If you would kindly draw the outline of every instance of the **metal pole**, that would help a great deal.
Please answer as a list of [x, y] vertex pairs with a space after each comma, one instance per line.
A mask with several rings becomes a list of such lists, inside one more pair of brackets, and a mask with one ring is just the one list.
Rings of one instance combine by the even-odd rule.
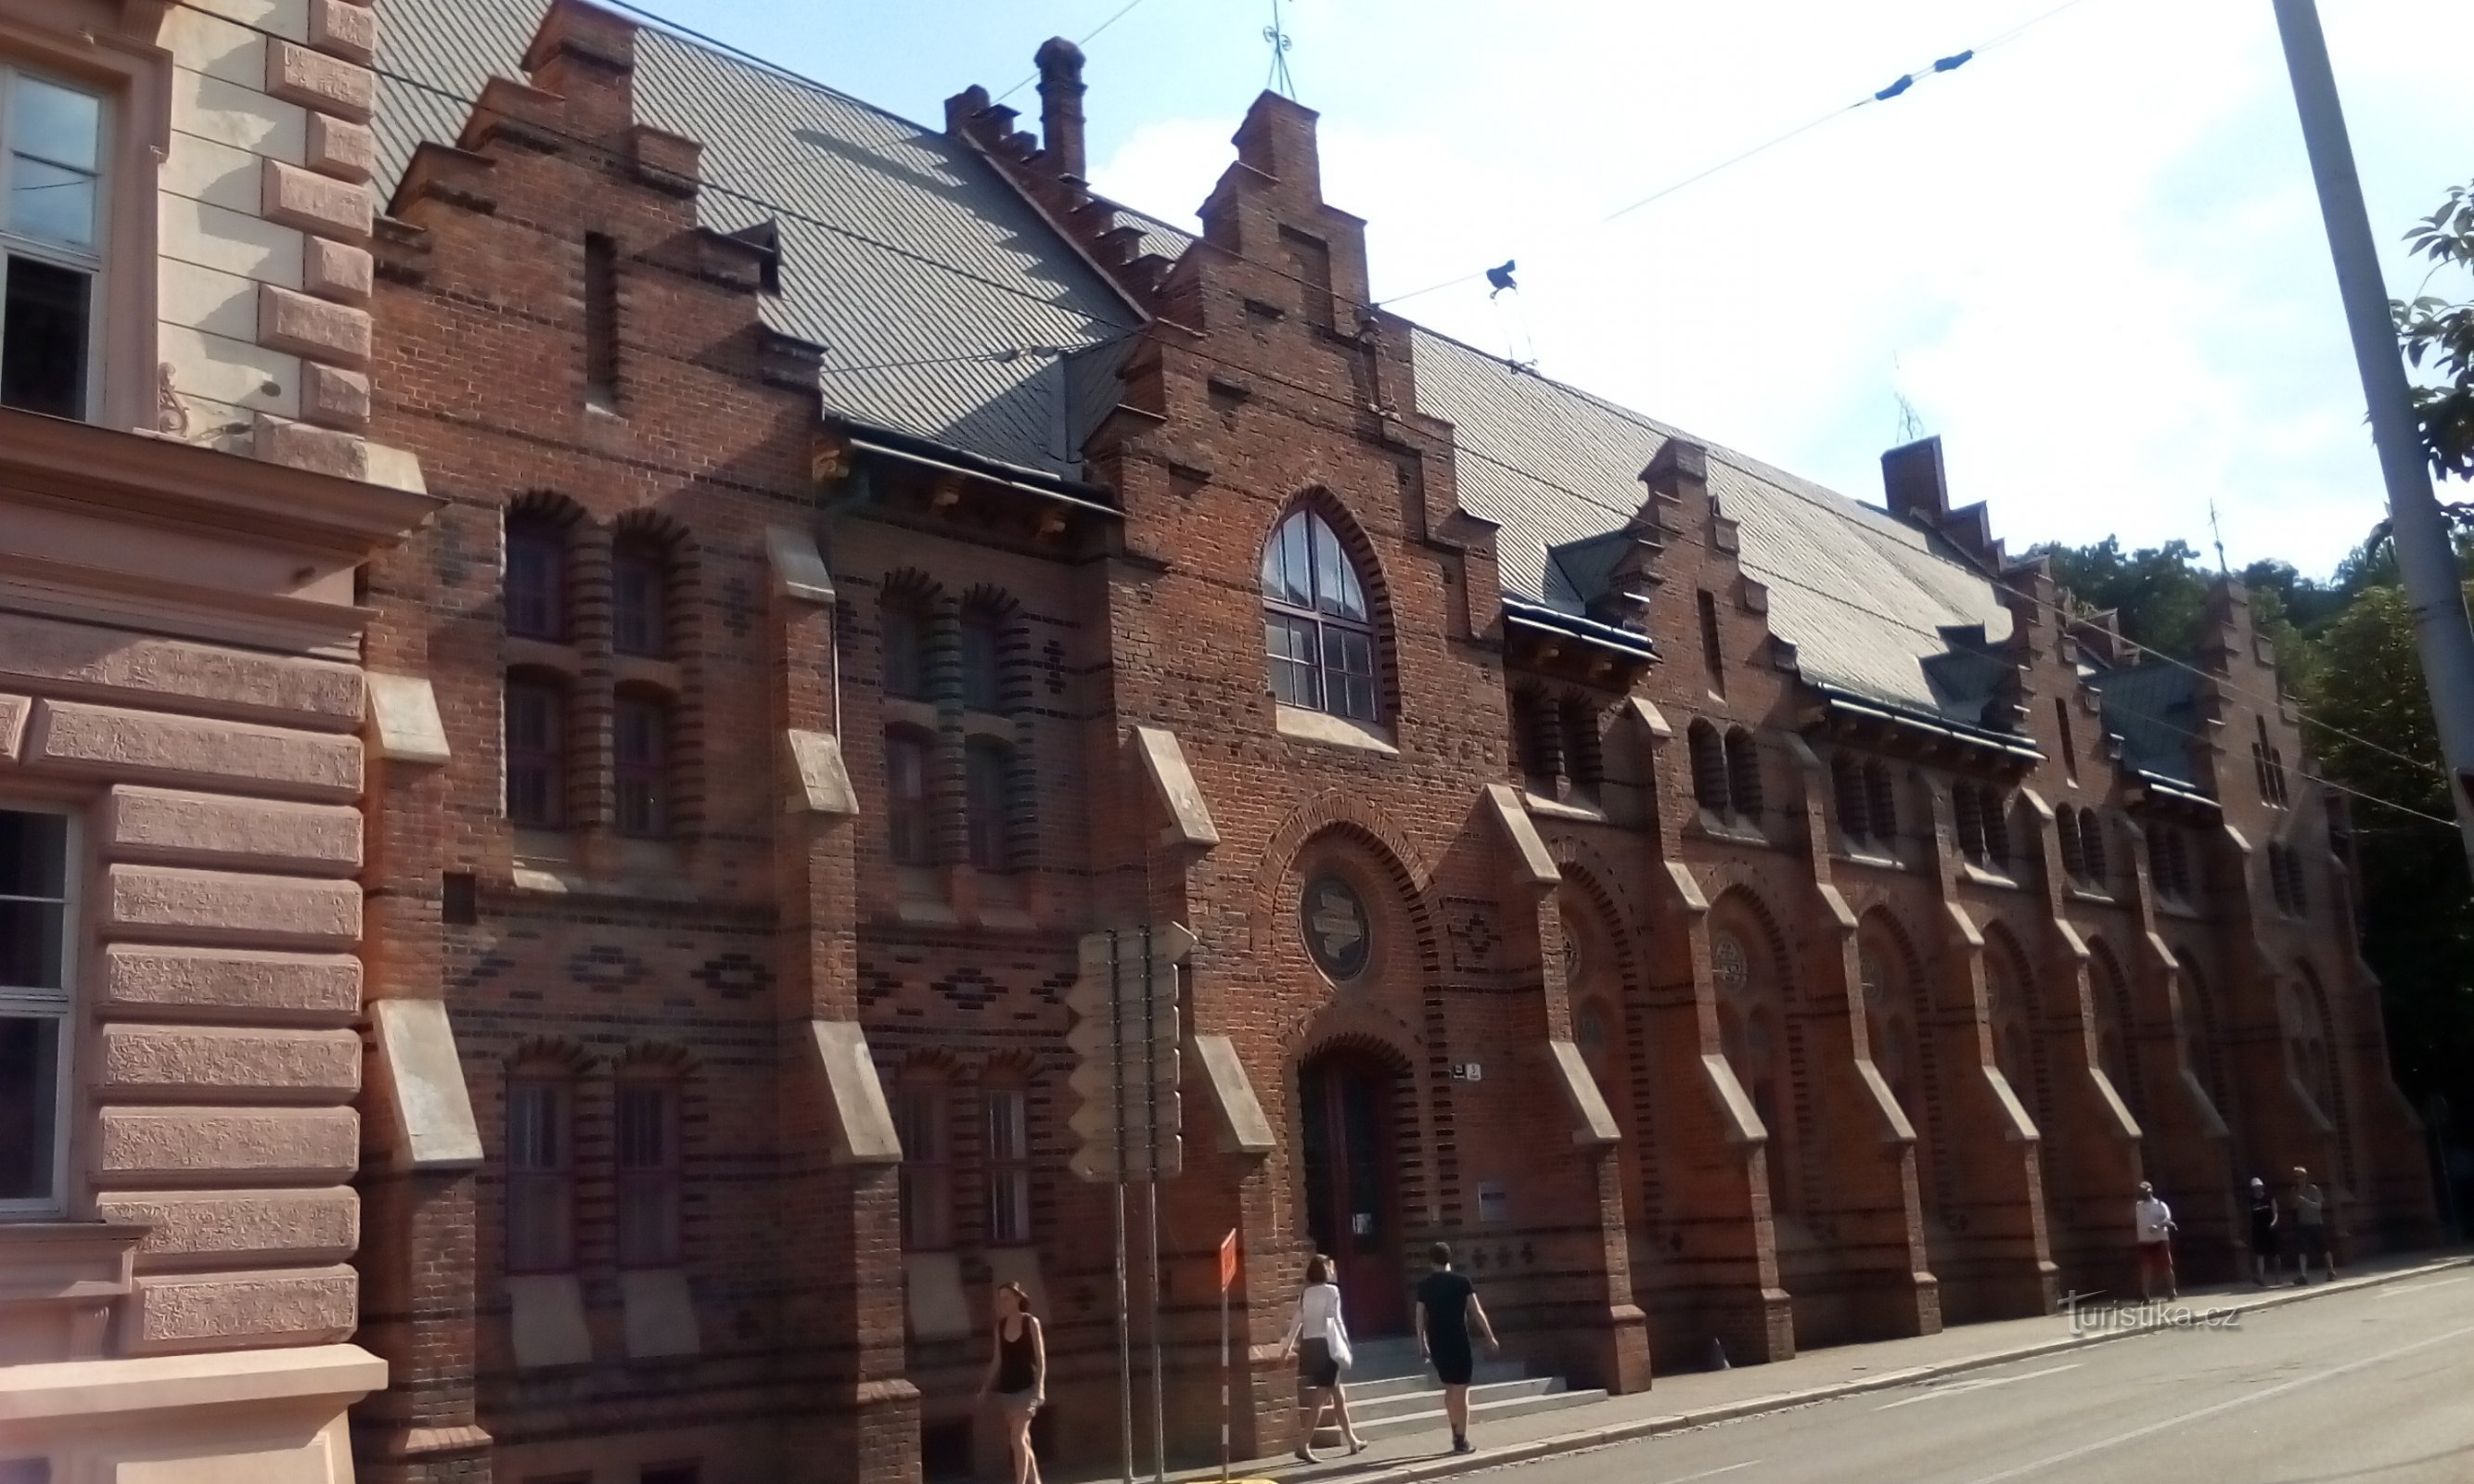
[[1119, 934], [1110, 932], [1110, 1022], [1113, 1093], [1115, 1117], [1113, 1180], [1115, 1287], [1120, 1382], [1122, 1484], [1132, 1484], [1134, 1472], [1131, 1345], [1128, 1269], [1128, 1263], [1125, 1181], [1128, 1154], [1126, 1134], [1127, 1090], [1125, 1084], [1126, 1056]]
[[1224, 1278], [1220, 1296], [1220, 1355], [1221, 1376], [1220, 1437], [1220, 1484], [1228, 1483], [1231, 1457], [1231, 1420], [1233, 1408], [1230, 1365], [1230, 1286]]
[[1149, 1322], [1152, 1404], [1155, 1484], [1164, 1484], [1166, 1474], [1163, 1387], [1162, 1296], [1158, 1218], [1159, 1149], [1156, 1024], [1157, 989], [1152, 927], [1147, 923], [1142, 927], [1144, 1074], [1148, 1170], [1145, 1183], [1149, 1283]]
[[2469, 867], [2474, 869], [2474, 629], [2469, 629], [2450, 531], [2435, 498], [2384, 280], [2315, 0], [2272, 0], [2369, 412], [2369, 421], [2386, 485], [2395, 555], [2410, 605]]

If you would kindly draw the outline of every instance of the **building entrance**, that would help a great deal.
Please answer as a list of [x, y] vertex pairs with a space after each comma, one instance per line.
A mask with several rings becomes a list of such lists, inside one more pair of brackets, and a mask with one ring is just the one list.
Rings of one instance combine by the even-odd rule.
[[1352, 1336], [1375, 1337], [1407, 1332], [1406, 1280], [1402, 1264], [1393, 1103], [1399, 1074], [1388, 1061], [1362, 1051], [1344, 1050], [1318, 1056], [1301, 1068], [1300, 1131], [1306, 1203], [1306, 1229], [1317, 1250], [1333, 1257]]

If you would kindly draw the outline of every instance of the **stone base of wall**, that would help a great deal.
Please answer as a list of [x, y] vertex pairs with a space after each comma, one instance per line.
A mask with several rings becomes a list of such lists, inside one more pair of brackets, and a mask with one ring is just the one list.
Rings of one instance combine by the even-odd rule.
[[345, 1414], [347, 1407], [386, 1383], [386, 1364], [355, 1345], [332, 1345], [282, 1350], [31, 1364], [0, 1370], [0, 1456], [44, 1458], [57, 1484], [110, 1480], [131, 1484], [223, 1484], [245, 1477], [252, 1484], [351, 1484], [353, 1477]]

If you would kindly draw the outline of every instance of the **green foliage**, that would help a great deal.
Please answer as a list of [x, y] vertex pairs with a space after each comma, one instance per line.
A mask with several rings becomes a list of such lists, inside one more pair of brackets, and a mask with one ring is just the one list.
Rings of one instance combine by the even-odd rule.
[[2444, 775], [2406, 759], [2438, 760], [2440, 754], [2413, 627], [2411, 605], [2396, 585], [2376, 585], [2360, 590], [2326, 628], [2299, 689], [2306, 712], [2329, 725], [2305, 725], [2305, 742], [2320, 759], [2329, 777], [2361, 794], [2352, 804], [2363, 881], [2359, 911], [2363, 953], [2385, 984], [2393, 1060], [2401, 1085], [2418, 1103], [2432, 1091], [2445, 1092], [2454, 1106], [2474, 1115], [2474, 896], [2458, 830], [2375, 802], [2384, 799], [2449, 820], [2454, 811]]
[[[2436, 382], [2416, 386], [2413, 392], [2428, 457], [2438, 475], [2474, 478], [2474, 303], [2426, 295], [2408, 302], [2391, 302], [2391, 311], [2408, 362], [2416, 370], [2436, 373]], [[2406, 238], [2415, 255], [2433, 261], [2432, 275], [2474, 272], [2474, 186], [2453, 186], [2439, 209], [2419, 221]]]
[[2117, 537], [2087, 547], [2040, 546], [2034, 551], [2050, 559], [2055, 581], [2082, 607], [2095, 611], [2116, 610], [2122, 634], [2134, 642], [2171, 655], [2187, 656], [2195, 652], [2201, 630], [2209, 580], [2195, 565], [2196, 552], [2186, 541], [2171, 540], [2162, 547], [2124, 552]]

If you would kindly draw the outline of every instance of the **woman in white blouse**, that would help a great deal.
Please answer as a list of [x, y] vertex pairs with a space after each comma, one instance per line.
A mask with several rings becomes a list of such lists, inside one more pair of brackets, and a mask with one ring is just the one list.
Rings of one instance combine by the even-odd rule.
[[1283, 1351], [1283, 1358], [1297, 1356], [1299, 1427], [1296, 1456], [1306, 1462], [1319, 1462], [1310, 1446], [1326, 1403], [1335, 1408], [1348, 1453], [1355, 1454], [1364, 1448], [1349, 1421], [1339, 1375], [1351, 1358], [1339, 1290], [1331, 1280], [1332, 1262], [1320, 1253], [1308, 1260], [1304, 1284]]

